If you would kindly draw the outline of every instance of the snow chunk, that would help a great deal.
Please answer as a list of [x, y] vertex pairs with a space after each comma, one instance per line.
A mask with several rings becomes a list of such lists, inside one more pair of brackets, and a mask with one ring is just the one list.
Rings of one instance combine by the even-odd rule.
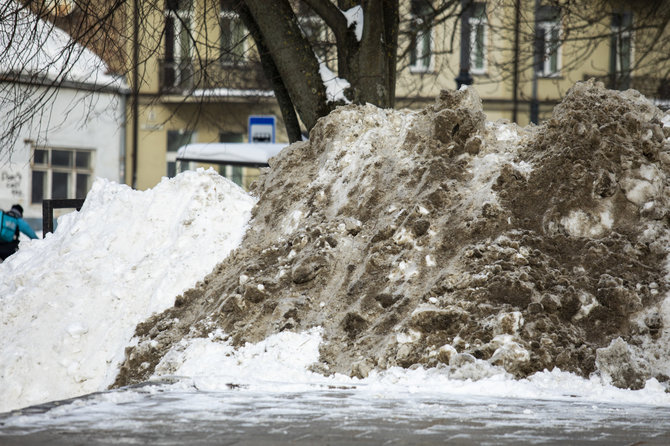
[[666, 112], [666, 113], [662, 118], [662, 123], [663, 127], [670, 127], [670, 112]]
[[599, 237], [611, 230], [614, 222], [611, 212], [609, 210], [605, 210], [596, 215], [579, 210], [572, 210], [568, 216], [561, 219], [561, 223], [570, 235], [577, 237]]
[[496, 136], [497, 140], [501, 141], [510, 142], [516, 142], [520, 139], [515, 125], [505, 124], [500, 124], [496, 129]]
[[514, 340], [514, 337], [510, 335], [497, 335], [491, 342], [491, 344], [497, 347], [490, 360], [490, 363], [494, 365], [503, 365], [507, 362], [513, 363], [526, 362], [530, 359], [530, 353]]
[[319, 70], [323, 83], [326, 88], [327, 100], [329, 102], [336, 102], [341, 101], [347, 104], [352, 103], [344, 94], [345, 90], [350, 87], [350, 83], [344, 79], [338, 77], [328, 68], [324, 62], [321, 62]]
[[639, 206], [642, 206], [653, 198], [657, 192], [657, 188], [649, 181], [641, 179], [627, 179], [622, 182], [622, 186], [625, 191], [626, 198], [633, 203]]
[[271, 336], [256, 344], [248, 344], [236, 350], [228, 340], [220, 340], [226, 336], [219, 335], [209, 339], [203, 338], [190, 339], [186, 342], [171, 349], [163, 358], [157, 366], [153, 378], [159, 378], [172, 375], [190, 378], [198, 389], [211, 391], [227, 389], [230, 383], [243, 384], [265, 382], [299, 382], [311, 379], [319, 381], [323, 380], [323, 376], [307, 372], [307, 368], [319, 359], [319, 348], [322, 338], [322, 328], [316, 327], [306, 332], [296, 333], [285, 331]]
[[359, 5], [342, 12], [347, 20], [347, 26], [348, 28], [355, 24], [355, 29], [354, 31], [358, 42], [362, 40], [363, 27], [364, 23], [364, 16], [362, 7]]

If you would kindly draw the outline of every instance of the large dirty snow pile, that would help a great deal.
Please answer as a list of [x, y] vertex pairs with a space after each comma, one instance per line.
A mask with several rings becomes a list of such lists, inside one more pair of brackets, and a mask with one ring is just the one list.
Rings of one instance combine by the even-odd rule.
[[104, 390], [113, 382], [137, 324], [152, 315], [174, 305], [176, 296], [194, 285], [240, 243], [255, 201], [237, 186], [210, 170], [184, 173], [173, 179], [165, 179], [153, 189], [143, 192], [101, 179], [96, 180], [80, 212], [67, 214], [60, 218], [57, 230], [44, 239], [22, 242], [20, 250], [0, 265], [0, 412], [38, 403]]
[[619, 387], [641, 388], [649, 378], [668, 382], [670, 350], [668, 283], [670, 128], [663, 127], [663, 114], [637, 92], [614, 92], [592, 82], [577, 84], [544, 125], [522, 129], [510, 124], [486, 122], [479, 99], [473, 89], [442, 93], [434, 105], [420, 112], [383, 110], [370, 106], [343, 106], [318, 123], [307, 142], [294, 144], [277, 156], [255, 186], [259, 201], [254, 209], [252, 224], [240, 248], [224, 261], [202, 283], [179, 298], [179, 305], [137, 327], [138, 345], [131, 349], [116, 384], [123, 385], [179, 370], [178, 352], [188, 348], [183, 333], [194, 339], [222, 332], [233, 345], [260, 341], [275, 333], [322, 327], [322, 341], [313, 371], [365, 377], [374, 369], [421, 366], [441, 368], [452, 377], [481, 378], [504, 371], [520, 378], [553, 367], [587, 376], [595, 372]]

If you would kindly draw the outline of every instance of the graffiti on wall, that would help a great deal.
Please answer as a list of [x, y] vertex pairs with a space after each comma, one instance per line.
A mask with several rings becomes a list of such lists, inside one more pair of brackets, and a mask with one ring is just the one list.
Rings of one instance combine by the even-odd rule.
[[0, 176], [0, 180], [3, 185], [9, 190], [13, 198], [21, 198], [23, 194], [21, 188], [21, 183], [22, 177], [20, 173], [14, 173], [3, 171]]

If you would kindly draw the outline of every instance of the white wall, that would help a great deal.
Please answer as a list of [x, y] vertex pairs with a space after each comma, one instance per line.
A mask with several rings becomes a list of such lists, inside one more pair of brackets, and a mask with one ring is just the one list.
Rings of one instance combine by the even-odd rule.
[[[31, 154], [34, 145], [80, 149], [93, 149], [93, 178], [101, 177], [120, 182], [123, 165], [123, 136], [124, 115], [122, 95], [115, 93], [95, 93], [67, 88], [60, 88], [51, 101], [50, 105], [33, 114], [31, 119], [20, 131], [18, 137], [0, 147], [0, 208], [7, 210], [15, 203], [22, 204], [25, 218], [42, 218], [42, 205], [31, 205]], [[25, 113], [25, 108], [0, 105], [0, 119], [19, 113]], [[0, 94], [8, 94], [15, 86], [8, 88], [0, 83]], [[45, 91], [42, 87], [33, 93], [33, 98]], [[25, 98], [20, 102], [25, 105], [29, 101]], [[9, 104], [4, 99], [1, 104]], [[8, 155], [8, 149], [13, 150]]]

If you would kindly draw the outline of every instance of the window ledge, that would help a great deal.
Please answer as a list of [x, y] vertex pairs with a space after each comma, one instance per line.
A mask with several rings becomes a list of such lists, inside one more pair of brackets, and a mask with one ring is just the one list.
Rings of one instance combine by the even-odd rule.
[[435, 72], [434, 68], [426, 67], [427, 68], [421, 67], [411, 66], [410, 65], [409, 70], [411, 74], [434, 74]]
[[247, 60], [233, 61], [223, 61], [223, 60], [219, 63], [224, 67], [246, 67], [249, 65], [249, 61]]

